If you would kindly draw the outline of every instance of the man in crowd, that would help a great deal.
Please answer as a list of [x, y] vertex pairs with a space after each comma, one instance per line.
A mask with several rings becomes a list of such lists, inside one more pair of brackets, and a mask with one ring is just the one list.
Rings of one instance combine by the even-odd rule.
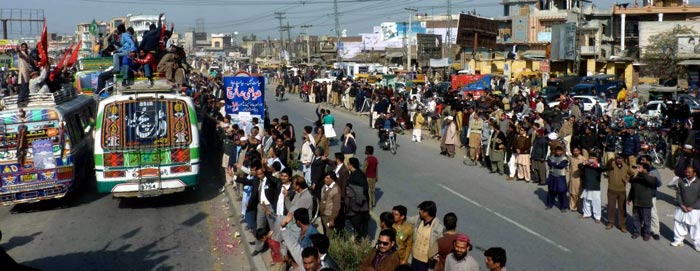
[[453, 251], [446, 258], [445, 266], [445, 270], [454, 270], [475, 271], [479, 271], [479, 266], [476, 260], [472, 256], [468, 254], [472, 249], [469, 236], [462, 234], [458, 234], [455, 239]]
[[438, 253], [437, 257], [438, 261], [433, 271], [445, 271], [445, 260], [448, 254], [452, 252], [457, 234], [456, 228], [458, 219], [454, 213], [450, 212], [443, 217], [443, 222], [445, 227], [445, 231], [444, 236], [438, 239]]
[[365, 153], [366, 157], [362, 165], [362, 170], [365, 174], [367, 179], [368, 184], [369, 204], [370, 210], [376, 206], [376, 202], [375, 187], [378, 180], [378, 161], [377, 157], [373, 155], [374, 151], [374, 146], [365, 146]]
[[414, 230], [414, 239], [412, 251], [413, 255], [411, 266], [415, 271], [427, 271], [429, 268], [429, 262], [438, 252], [438, 245], [437, 240], [442, 237], [445, 229], [443, 225], [437, 217], [436, 219], [437, 207], [434, 201], [425, 201], [418, 205], [419, 212], [419, 216], [411, 218]]
[[483, 121], [475, 111], [470, 117], [469, 124], [468, 136], [469, 140], [469, 157], [471, 160], [473, 166], [477, 165], [477, 155], [480, 150], [481, 142], [481, 134], [483, 126]]
[[393, 228], [396, 232], [396, 236], [399, 256], [401, 264], [407, 264], [413, 247], [413, 238], [414, 231], [412, 225], [406, 221], [407, 209], [405, 206], [401, 205], [393, 206], [392, 213], [394, 220]]
[[700, 222], [698, 222], [700, 219], [700, 182], [698, 182], [696, 175], [695, 168], [688, 166], [685, 171], [686, 177], [679, 181], [676, 187], [676, 194], [677, 206], [674, 218], [674, 239], [670, 246], [678, 247], [682, 246], [686, 235], [690, 233], [690, 237], [693, 241], [695, 250], [700, 252]]
[[365, 174], [359, 169], [359, 159], [352, 157], [349, 161], [348, 167], [351, 172], [348, 181], [348, 185], [346, 189], [346, 205], [348, 210], [347, 215], [348, 219], [349, 219], [357, 238], [368, 238], [368, 226], [370, 218], [369, 211], [369, 201], [368, 190], [369, 190]]
[[335, 229], [335, 221], [340, 211], [341, 205], [341, 196], [340, 191], [338, 187], [335, 182], [337, 178], [335, 173], [330, 172], [325, 174], [324, 179], [324, 185], [323, 189], [321, 193], [320, 208], [319, 212], [323, 225], [324, 233], [328, 233], [330, 229]]
[[376, 271], [394, 271], [400, 264], [400, 259], [395, 247], [396, 243], [395, 236], [395, 231], [392, 229], [385, 229], [381, 231], [377, 240], [376, 247], [371, 250], [360, 266], [359, 270]]
[[569, 166], [569, 162], [567, 158], [563, 153], [564, 152], [563, 147], [557, 146], [554, 151], [554, 155], [550, 155], [547, 160], [547, 164], [550, 168], [550, 172], [547, 183], [548, 187], [547, 204], [546, 208], [551, 209], [555, 204], [555, 199], [558, 199], [560, 211], [564, 212], [569, 208], [566, 196], [567, 189], [566, 184], [566, 170]]
[[633, 223], [635, 231], [632, 236], [633, 239], [637, 239], [641, 234], [644, 241], [648, 241], [651, 236], [651, 214], [653, 191], [656, 184], [656, 178], [648, 174], [650, 167], [648, 164], [639, 164], [637, 167], [638, 173], [630, 180], [631, 187], [627, 201], [633, 203], [634, 222]]
[[660, 240], [660, 227], [656, 200], [657, 198], [658, 188], [662, 186], [662, 182], [661, 177], [659, 170], [652, 165], [651, 160], [652, 162], [651, 156], [647, 155], [643, 155], [640, 159], [639, 163], [649, 165], [648, 173], [655, 178], [655, 185], [651, 188], [653, 189], [652, 196], [651, 221], [651, 233], [652, 237], [656, 240]]
[[328, 255], [328, 252], [330, 248], [330, 243], [329, 239], [326, 235], [320, 234], [311, 235], [312, 246], [318, 250], [320, 258], [321, 264], [321, 268], [328, 268], [335, 271], [340, 271], [340, 268], [333, 258]]
[[484, 252], [486, 267], [491, 271], [507, 271], [506, 266], [507, 259], [506, 252], [503, 248], [499, 247], [493, 247], [488, 249]]
[[623, 233], [627, 233], [626, 220], [626, 196], [627, 190], [626, 186], [630, 179], [635, 174], [629, 166], [625, 164], [621, 155], [616, 155], [614, 160], [610, 160], [606, 166], [608, 175], [608, 189], [607, 193], [608, 203], [608, 222], [606, 229], [611, 230], [615, 225], [615, 218], [617, 217], [620, 229]]

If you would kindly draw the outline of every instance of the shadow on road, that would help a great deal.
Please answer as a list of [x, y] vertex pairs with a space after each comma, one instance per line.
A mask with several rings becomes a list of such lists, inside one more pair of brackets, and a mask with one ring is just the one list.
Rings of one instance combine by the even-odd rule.
[[174, 270], [174, 266], [167, 266], [163, 264], [170, 257], [163, 254], [176, 248], [156, 250], [157, 241], [142, 247], [132, 250], [130, 245], [125, 245], [116, 249], [109, 249], [110, 241], [103, 249], [96, 251], [72, 253], [42, 258], [22, 263], [24, 265], [44, 270], [58, 271], [59, 270], [94, 270], [95, 266], [101, 266], [99, 270], [125, 270], [125, 268], [131, 270]]
[[542, 188], [539, 188], [533, 192], [542, 202], [546, 207], [547, 201], [547, 194], [549, 193]]
[[7, 251], [8, 251], [16, 247], [19, 247], [27, 244], [31, 242], [35, 239], [35, 237], [43, 233], [41, 232], [36, 232], [36, 233], [26, 236], [16, 236], [9, 239], [2, 247]]
[[13, 213], [27, 213], [47, 211], [61, 209], [71, 208], [92, 203], [106, 196], [108, 194], [103, 194], [97, 193], [95, 186], [95, 179], [93, 177], [85, 183], [78, 189], [74, 191], [70, 191], [64, 198], [52, 200], [46, 200], [35, 203], [20, 204], [13, 206], [10, 212]]

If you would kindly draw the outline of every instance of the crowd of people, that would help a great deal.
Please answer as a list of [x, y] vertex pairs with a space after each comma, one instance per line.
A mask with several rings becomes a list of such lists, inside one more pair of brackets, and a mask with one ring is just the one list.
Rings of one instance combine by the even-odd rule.
[[[592, 219], [596, 223], [603, 223], [607, 231], [616, 227], [623, 233], [629, 233], [632, 239], [660, 240], [660, 229], [656, 199], [663, 182], [676, 191], [676, 206], [673, 246], [682, 246], [684, 237], [689, 234], [696, 250], [700, 251], [700, 209], [700, 184], [695, 181], [700, 167], [695, 132], [698, 122], [698, 114], [690, 114], [682, 101], [676, 102], [665, 98], [669, 109], [662, 111], [670, 130], [638, 115], [646, 110], [637, 93], [622, 90], [608, 98], [606, 107], [597, 102], [590, 110], [584, 110], [582, 102], [565, 93], [560, 94], [559, 105], [550, 108], [534, 86], [521, 82], [504, 89], [504, 95], [499, 96], [488, 93], [480, 97], [455, 92], [439, 93], [429, 86], [419, 87], [415, 90], [400, 93], [389, 87], [338, 77], [330, 81], [313, 80], [307, 72], [289, 76], [278, 76], [278, 82], [307, 102], [324, 103], [336, 109], [344, 108], [355, 112], [370, 111], [370, 126], [378, 129], [393, 125], [385, 119], [390, 118], [405, 130], [412, 130], [412, 141], [417, 142], [424, 140], [424, 132], [440, 142], [440, 153], [448, 157], [456, 157], [456, 149], [465, 149], [464, 164], [471, 166], [479, 165], [509, 181], [521, 181], [547, 187], [546, 209], [556, 207], [563, 212], [571, 211], [579, 214], [580, 219]], [[607, 179], [607, 219], [602, 217], [601, 182]], [[675, 172], [673, 180], [662, 180], [660, 172], [667, 166]], [[634, 219], [629, 229], [626, 221], [628, 215]], [[632, 213], [628, 214], [627, 207], [631, 203]], [[655, 141], [661, 134], [663, 143]], [[660, 149], [651, 151], [654, 144]], [[371, 101], [368, 107], [363, 100]], [[328, 124], [321, 118], [320, 124]]]

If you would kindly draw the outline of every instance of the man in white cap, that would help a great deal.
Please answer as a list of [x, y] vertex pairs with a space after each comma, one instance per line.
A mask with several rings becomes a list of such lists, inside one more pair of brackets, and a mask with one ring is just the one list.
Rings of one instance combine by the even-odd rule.
[[675, 175], [672, 180], [668, 185], [670, 187], [675, 188], [679, 180], [681, 180], [687, 177], [693, 177], [691, 176], [686, 176], [686, 167], [692, 167], [696, 169], [700, 168], [700, 162], [693, 154], [693, 146], [689, 144], [685, 144], [683, 150], [678, 158], [674, 172]]
[[457, 141], [457, 131], [453, 116], [446, 116], [445, 119], [445, 130], [444, 135], [442, 139], [441, 149], [442, 153], [445, 153], [448, 157], [453, 158], [455, 154], [455, 144]]

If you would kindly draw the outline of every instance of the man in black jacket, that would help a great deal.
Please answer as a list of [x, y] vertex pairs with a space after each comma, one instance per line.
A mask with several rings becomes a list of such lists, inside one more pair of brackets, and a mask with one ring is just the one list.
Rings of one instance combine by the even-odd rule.
[[653, 192], [656, 182], [656, 178], [648, 174], [650, 167], [648, 164], [639, 164], [637, 168], [638, 172], [637, 175], [630, 180], [631, 188], [627, 198], [629, 203], [633, 203], [634, 222], [633, 223], [635, 230], [632, 236], [633, 239], [637, 239], [641, 233], [644, 241], [649, 241], [651, 234], [651, 213]]
[[532, 177], [534, 182], [540, 185], [547, 185], [547, 176], [546, 178], [547, 171], [546, 162], [548, 147], [548, 140], [544, 133], [544, 129], [537, 129], [537, 135], [534, 141], [534, 145], [531, 153], [532, 167], [534, 173]]
[[583, 191], [580, 196], [583, 200], [583, 215], [580, 216], [581, 219], [589, 218], [593, 216], [595, 223], [600, 223], [601, 215], [601, 203], [600, 186], [602, 173], [606, 171], [606, 167], [600, 164], [597, 158], [598, 156], [596, 151], [593, 151], [590, 158], [578, 166], [582, 171], [582, 187]]
[[[256, 222], [256, 229], [267, 228], [271, 228], [275, 225], [276, 213], [276, 209], [280, 186], [280, 181], [272, 176], [266, 175], [264, 170], [262, 167], [256, 168], [254, 180], [249, 180], [246, 178], [239, 178], [235, 181], [252, 186], [251, 198], [248, 202], [248, 207], [252, 209], [255, 205], [257, 209]], [[255, 256], [264, 250], [265, 243], [259, 240], [255, 242], [256, 248], [252, 255]]]
[[140, 50], [144, 50], [146, 53], [151, 52], [153, 53], [159, 50], [159, 45], [162, 29], [162, 18], [164, 14], [162, 12], [159, 16], [157, 25], [153, 24], [149, 25], [149, 31], [145, 32], [139, 47]]

